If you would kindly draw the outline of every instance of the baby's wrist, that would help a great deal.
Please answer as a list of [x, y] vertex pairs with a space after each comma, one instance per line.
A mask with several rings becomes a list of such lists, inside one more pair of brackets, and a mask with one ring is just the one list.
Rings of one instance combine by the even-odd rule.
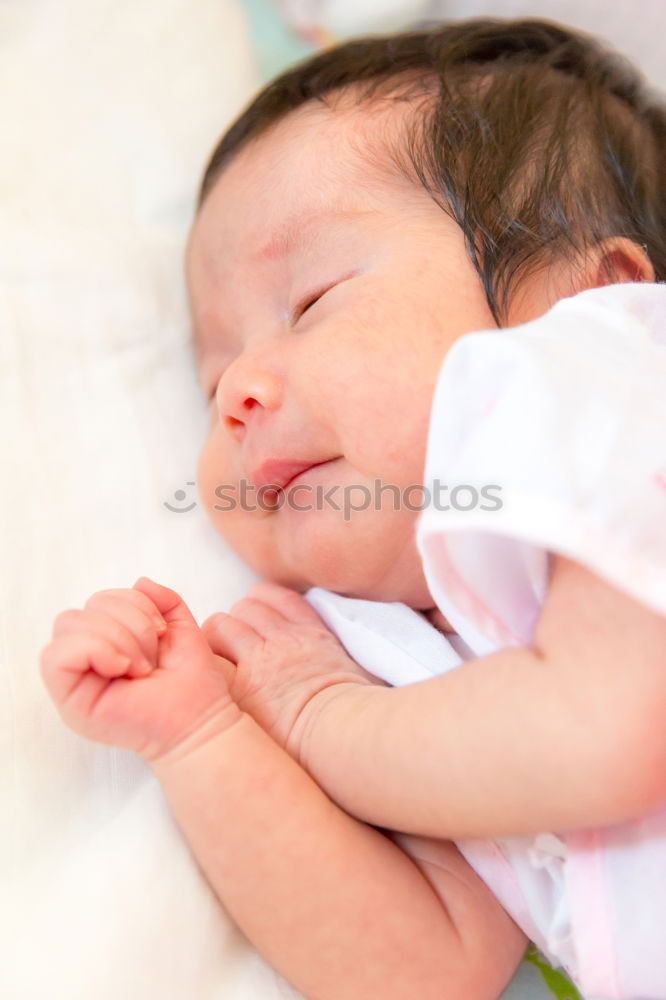
[[178, 767], [184, 762], [199, 755], [207, 745], [230, 732], [245, 715], [232, 699], [225, 699], [212, 705], [183, 735], [156, 754], [143, 754], [144, 758], [157, 775], [165, 773], [172, 767]]
[[331, 685], [319, 691], [311, 700], [293, 735], [295, 750], [292, 754], [300, 765], [317, 781], [318, 761], [334, 759], [339, 748], [340, 734], [345, 732], [345, 720], [349, 721], [350, 715], [360, 711], [377, 686], [356, 679]]

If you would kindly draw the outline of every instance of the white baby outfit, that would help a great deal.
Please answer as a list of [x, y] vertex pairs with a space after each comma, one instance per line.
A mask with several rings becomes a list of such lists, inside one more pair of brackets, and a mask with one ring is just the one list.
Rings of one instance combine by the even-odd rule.
[[[639, 283], [607, 286], [559, 301], [545, 316], [522, 326], [467, 334], [455, 341], [440, 371], [433, 401], [424, 482], [431, 492], [417, 523], [417, 544], [431, 595], [458, 635], [449, 641], [407, 605], [349, 599], [315, 587], [305, 595], [357, 663], [393, 685], [412, 683], [456, 667], [468, 659], [530, 642], [547, 587], [549, 551], [570, 557], [651, 609], [666, 616], [666, 284]], [[666, 806], [643, 820], [570, 834], [457, 842], [461, 852], [554, 966], [562, 966], [588, 1000], [666, 1000]]]

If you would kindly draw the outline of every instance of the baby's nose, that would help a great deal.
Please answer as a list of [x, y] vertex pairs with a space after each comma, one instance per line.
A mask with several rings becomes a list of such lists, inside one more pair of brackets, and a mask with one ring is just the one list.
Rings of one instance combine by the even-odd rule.
[[278, 374], [265, 368], [243, 363], [242, 359], [238, 359], [224, 373], [218, 386], [217, 395], [217, 403], [221, 421], [238, 437], [254, 414], [255, 419], [258, 410], [277, 410], [282, 403], [283, 391], [282, 379]]

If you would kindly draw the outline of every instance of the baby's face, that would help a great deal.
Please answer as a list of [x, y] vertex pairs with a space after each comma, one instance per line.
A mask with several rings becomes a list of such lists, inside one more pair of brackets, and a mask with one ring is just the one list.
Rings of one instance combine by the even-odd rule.
[[[187, 268], [200, 380], [210, 402], [209, 430], [198, 468], [199, 494], [218, 532], [260, 576], [300, 590], [316, 584], [352, 597], [404, 602], [415, 608], [432, 608], [415, 543], [431, 404], [438, 371], [450, 346], [465, 333], [495, 326], [476, 272], [467, 257], [460, 230], [417, 185], [389, 175], [365, 150], [380, 150], [377, 135], [382, 121], [311, 105], [292, 114], [236, 156], [218, 178], [195, 223], [188, 248]], [[257, 494], [248, 484], [276, 483], [309, 465], [278, 494]], [[247, 480], [246, 501], [242, 502], [240, 480]], [[346, 504], [366, 509], [344, 512]]]

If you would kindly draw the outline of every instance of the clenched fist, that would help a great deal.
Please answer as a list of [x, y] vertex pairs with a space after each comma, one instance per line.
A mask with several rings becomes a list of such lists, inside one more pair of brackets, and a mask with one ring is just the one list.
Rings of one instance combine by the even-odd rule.
[[92, 741], [129, 748], [151, 762], [186, 741], [195, 741], [211, 729], [229, 726], [241, 715], [230, 694], [228, 681], [235, 665], [214, 654], [191, 613], [177, 593], [142, 576], [131, 589], [97, 591], [86, 603], [83, 610], [66, 610], [55, 618], [52, 639], [41, 652], [40, 665], [43, 680], [65, 723], [78, 733]]

